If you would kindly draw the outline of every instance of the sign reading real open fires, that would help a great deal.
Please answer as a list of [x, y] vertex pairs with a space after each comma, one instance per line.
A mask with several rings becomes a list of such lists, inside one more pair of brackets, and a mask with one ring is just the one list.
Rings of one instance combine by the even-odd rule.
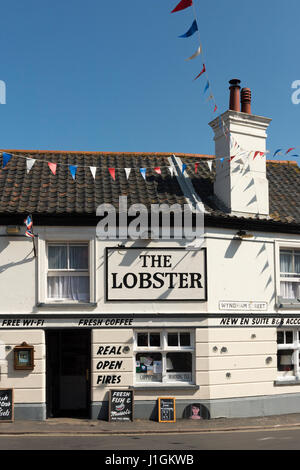
[[206, 290], [207, 286], [206, 273], [206, 250], [188, 251], [184, 248], [106, 248], [106, 299], [110, 301], [183, 301], [206, 301]]

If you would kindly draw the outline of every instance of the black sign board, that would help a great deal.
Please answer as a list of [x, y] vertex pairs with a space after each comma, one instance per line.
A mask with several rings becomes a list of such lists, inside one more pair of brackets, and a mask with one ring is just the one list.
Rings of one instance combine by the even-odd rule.
[[161, 422], [176, 422], [176, 413], [175, 402], [175, 398], [167, 397], [161, 397], [159, 398], [158, 399], [158, 421]]
[[133, 412], [134, 390], [110, 390], [109, 403], [109, 421], [133, 421]]
[[9, 422], [13, 421], [14, 417], [14, 404], [13, 389], [0, 389], [0, 422], [3, 421]]

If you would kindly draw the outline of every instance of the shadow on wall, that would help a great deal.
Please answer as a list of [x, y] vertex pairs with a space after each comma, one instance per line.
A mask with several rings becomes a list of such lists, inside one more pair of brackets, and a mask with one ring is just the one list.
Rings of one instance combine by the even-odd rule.
[[[35, 258], [34, 256], [34, 252], [33, 247], [28, 254], [21, 260], [16, 262], [12, 262], [5, 264], [1, 264], [0, 262], [0, 274], [12, 267], [31, 262]], [[5, 250], [9, 245], [9, 241], [3, 238], [3, 240], [1, 240], [0, 249], [0, 254], [5, 251]]]

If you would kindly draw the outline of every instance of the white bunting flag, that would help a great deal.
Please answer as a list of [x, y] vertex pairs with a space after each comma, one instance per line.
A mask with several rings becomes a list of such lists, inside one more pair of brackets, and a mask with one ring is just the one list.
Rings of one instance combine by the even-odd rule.
[[168, 168], [170, 172], [171, 176], [172, 178], [174, 174], [174, 168], [170, 166]]
[[193, 55], [186, 59], [184, 60], [191, 60], [195, 58], [201, 54], [202, 50], [202, 49], [201, 45], [200, 45], [196, 52]]
[[212, 161], [208, 160], [207, 163], [211, 172], [212, 169]]
[[126, 179], [128, 180], [131, 170], [131, 168], [124, 168], [126, 175]]
[[29, 173], [36, 160], [37, 159], [28, 158], [26, 159], [27, 173]]
[[97, 167], [91, 166], [89, 167], [93, 177], [95, 179]]

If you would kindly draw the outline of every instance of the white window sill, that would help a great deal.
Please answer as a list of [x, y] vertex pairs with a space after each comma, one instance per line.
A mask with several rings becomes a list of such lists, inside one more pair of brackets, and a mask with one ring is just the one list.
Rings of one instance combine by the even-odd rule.
[[41, 308], [58, 307], [96, 307], [98, 303], [94, 302], [76, 302], [60, 301], [54, 302], [56, 301], [52, 302], [38, 302], [36, 306]]
[[144, 383], [146, 384], [136, 384], [129, 388], [136, 390], [147, 390], [152, 389], [150, 390], [158, 389], [156, 390], [166, 389], [170, 389], [174, 390], [181, 389], [198, 390], [199, 389], [199, 385], [184, 383], [166, 383], [148, 384]]
[[300, 383], [300, 378], [292, 377], [291, 379], [285, 378], [278, 378], [278, 379], [274, 381], [274, 385], [277, 386], [282, 386], [295, 385], [299, 385]]

